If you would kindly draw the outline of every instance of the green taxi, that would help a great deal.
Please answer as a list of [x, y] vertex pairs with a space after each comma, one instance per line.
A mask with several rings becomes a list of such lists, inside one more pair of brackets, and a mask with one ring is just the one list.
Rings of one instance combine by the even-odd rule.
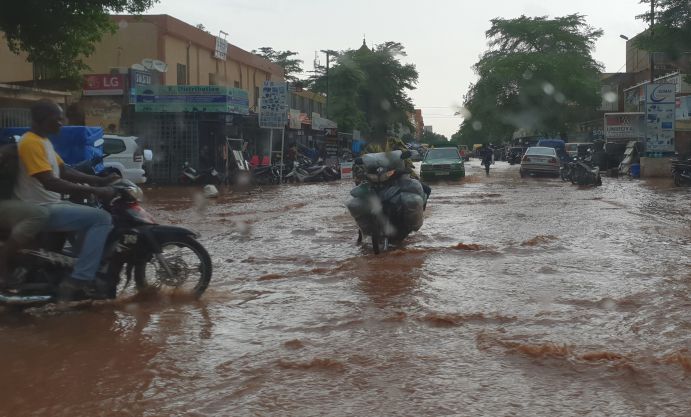
[[458, 179], [465, 176], [464, 162], [457, 148], [453, 147], [445, 147], [443, 148], [434, 148], [429, 150], [422, 162], [420, 172], [422, 179], [426, 180], [444, 178]]

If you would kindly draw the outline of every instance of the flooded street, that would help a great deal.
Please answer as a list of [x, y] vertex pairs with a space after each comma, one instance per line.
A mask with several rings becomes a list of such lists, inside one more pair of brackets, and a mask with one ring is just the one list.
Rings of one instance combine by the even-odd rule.
[[183, 225], [199, 232], [215, 264], [210, 287], [199, 303], [171, 299], [127, 300], [78, 309], [46, 308], [26, 314], [0, 315], [2, 373], [0, 377], [0, 415], [106, 416], [342, 416], [346, 415], [455, 416], [502, 415], [685, 416], [691, 408], [691, 302], [689, 189], [674, 188], [670, 180], [657, 183], [605, 178], [603, 187], [582, 189], [553, 178], [519, 178], [518, 167], [498, 162], [487, 178], [473, 159], [466, 180], [435, 184], [422, 230], [406, 239], [405, 246], [375, 257], [370, 245], [356, 246], [356, 226], [344, 206], [351, 186], [349, 182], [265, 188], [262, 192], [225, 194], [215, 202], [199, 202], [191, 188], [147, 189], [147, 206], [160, 222]]

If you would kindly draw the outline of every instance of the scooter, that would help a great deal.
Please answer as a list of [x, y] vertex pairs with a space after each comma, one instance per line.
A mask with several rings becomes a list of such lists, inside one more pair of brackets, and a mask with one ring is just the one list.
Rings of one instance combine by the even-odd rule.
[[374, 253], [378, 254], [383, 250], [387, 250], [390, 243], [398, 243], [402, 241], [411, 233], [420, 229], [423, 223], [423, 214], [427, 199], [427, 196], [420, 181], [410, 177], [406, 170], [404, 160], [410, 157], [410, 152], [394, 151], [390, 152], [367, 154], [355, 160], [353, 164], [362, 165], [364, 172], [363, 181], [350, 192], [352, 198], [346, 205], [351, 215], [355, 220], [358, 226], [358, 244], [363, 242], [364, 237], [370, 236]]
[[181, 184], [195, 184], [208, 185], [206, 184], [218, 185], [221, 183], [221, 179], [216, 169], [212, 167], [201, 171], [199, 171], [191, 166], [188, 161], [183, 164], [181, 175], [179, 179]]

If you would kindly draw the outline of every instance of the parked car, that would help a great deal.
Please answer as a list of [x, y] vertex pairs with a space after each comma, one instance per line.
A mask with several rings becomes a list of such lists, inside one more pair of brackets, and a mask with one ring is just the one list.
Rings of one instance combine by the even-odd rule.
[[523, 177], [529, 174], [534, 173], [547, 174], [556, 176], [560, 176], [560, 163], [556, 149], [549, 147], [529, 147], [521, 161], [520, 174]]
[[568, 155], [571, 159], [577, 157], [581, 154], [587, 153], [587, 149], [594, 145], [591, 143], [565, 143], [565, 150]]
[[538, 147], [549, 147], [554, 148], [557, 154], [558, 159], [564, 163], [569, 161], [569, 159], [565, 149], [565, 144], [564, 140], [558, 139], [541, 139], [537, 144]]
[[108, 155], [103, 162], [105, 168], [120, 175], [124, 179], [126, 179], [138, 184], [145, 183], [147, 179], [143, 167], [146, 153], [147, 161], [152, 159], [151, 151], [142, 151], [137, 142], [138, 138], [133, 136], [104, 135], [103, 153]]
[[457, 178], [461, 178], [465, 176], [464, 162], [457, 148], [453, 147], [445, 147], [443, 148], [437, 148], [429, 149], [425, 157], [422, 162], [420, 171], [422, 179], [431, 179], [444, 177]]

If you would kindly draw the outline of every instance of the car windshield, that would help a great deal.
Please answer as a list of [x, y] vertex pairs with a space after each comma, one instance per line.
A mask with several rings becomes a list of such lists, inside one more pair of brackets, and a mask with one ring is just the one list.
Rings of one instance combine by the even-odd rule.
[[553, 148], [543, 147], [531, 147], [533, 148], [529, 148], [526, 154], [531, 155], [532, 155], [556, 156], [556, 152]]
[[425, 160], [428, 161], [432, 160], [449, 159], [460, 159], [459, 153], [456, 149], [452, 148], [445, 148], [443, 149], [432, 149], [429, 151]]

